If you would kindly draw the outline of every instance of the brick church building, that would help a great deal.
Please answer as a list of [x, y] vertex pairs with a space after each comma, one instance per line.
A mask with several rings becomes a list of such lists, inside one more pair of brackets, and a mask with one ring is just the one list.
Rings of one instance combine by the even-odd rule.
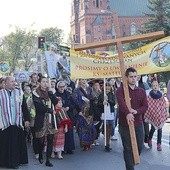
[[[117, 26], [120, 30], [120, 36], [128, 36], [133, 35], [138, 33], [138, 29], [140, 29], [142, 23], [147, 20], [145, 13], [149, 13], [149, 9], [147, 6], [148, 0], [72, 0], [71, 23], [71, 36], [74, 44], [83, 44], [92, 42], [112, 39], [116, 37]], [[103, 48], [99, 50], [108, 50]]]

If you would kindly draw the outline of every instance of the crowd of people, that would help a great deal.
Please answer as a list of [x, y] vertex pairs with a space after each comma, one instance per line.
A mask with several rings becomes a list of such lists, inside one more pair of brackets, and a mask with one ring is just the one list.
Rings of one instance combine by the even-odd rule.
[[[59, 80], [54, 78], [50, 79], [40, 74], [35, 73], [31, 74], [29, 82], [22, 82], [22, 85], [17, 84], [14, 77], [10, 76], [0, 79], [0, 163], [0, 167], [17, 168], [22, 164], [28, 164], [27, 141], [31, 141], [35, 158], [42, 165], [44, 161], [43, 154], [44, 150], [46, 153], [45, 165], [52, 168], [51, 158], [63, 159], [63, 153], [68, 154], [73, 154], [75, 149], [74, 132], [74, 127], [79, 138], [80, 146], [83, 151], [89, 151], [93, 146], [97, 146], [100, 144], [98, 139], [102, 133], [105, 138], [105, 144], [103, 147], [106, 152], [110, 152], [112, 149], [110, 143], [111, 140], [117, 140], [115, 133], [116, 126], [119, 125], [118, 130], [122, 141], [124, 158], [126, 170], [134, 170], [134, 162], [129, 130], [128, 125], [134, 123], [139, 154], [141, 153], [145, 142], [152, 148], [152, 138], [155, 130], [158, 130], [157, 147], [158, 152], [162, 150], [161, 142], [162, 134], [162, 128], [168, 116], [164, 97], [159, 88], [159, 80], [153, 79], [150, 83], [152, 89], [147, 97], [140, 75], [137, 75], [137, 71], [133, 68], [127, 68], [125, 76], [127, 80], [130, 98], [131, 109], [128, 108], [125, 99], [121, 78], [108, 78], [105, 85], [101, 79], [93, 79], [89, 81], [85, 79], [80, 79], [73, 82], [64, 70]], [[168, 84], [168, 92], [167, 96], [170, 101], [170, 81]]]

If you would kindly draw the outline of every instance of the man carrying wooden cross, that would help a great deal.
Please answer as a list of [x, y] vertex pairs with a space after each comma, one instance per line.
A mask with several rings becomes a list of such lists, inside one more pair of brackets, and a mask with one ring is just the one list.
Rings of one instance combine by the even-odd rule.
[[[133, 151], [133, 155], [131, 155], [131, 157], [126, 158], [131, 160], [131, 164], [129, 164], [133, 167], [130, 167], [126, 170], [134, 170], [134, 164], [139, 164], [140, 162], [138, 150], [139, 147], [137, 146], [136, 137], [139, 134], [135, 135], [135, 130], [134, 126], [135, 120], [138, 115], [139, 111], [138, 110], [137, 115], [134, 116], [134, 122], [133, 120], [132, 122], [134, 113], [136, 113], [135, 110], [136, 109], [137, 109], [135, 104], [135, 107], [131, 107], [131, 104], [133, 104], [138, 101], [139, 101], [140, 97], [140, 93], [136, 95], [136, 93], [135, 92], [135, 97], [133, 96], [133, 92], [130, 99], [128, 88], [129, 89], [130, 86], [132, 90], [135, 90], [136, 85], [135, 87], [134, 81], [136, 83], [137, 80], [133, 78], [134, 75], [132, 74], [137, 74], [136, 70], [134, 71], [128, 72], [125, 77], [125, 65], [123, 55], [122, 44], [143, 40], [147, 40], [152, 38], [156, 39], [159, 38], [164, 37], [164, 33], [163, 31], [159, 31], [157, 32], [149, 33], [141, 35], [137, 35], [126, 37], [122, 37], [110, 40], [108, 40], [97, 42], [86, 44], [81, 44], [76, 46], [75, 49], [76, 51], [81, 50], [96, 48], [112, 45], [116, 45], [117, 46], [121, 73], [123, 82], [123, 86], [124, 96], [123, 100], [126, 104], [126, 107], [129, 109], [130, 117], [131, 115], [130, 120], [132, 121], [128, 121], [127, 125], [130, 125], [126, 127], [129, 131], [130, 137], [128, 140], [129, 143], [131, 140], [130, 148], [127, 148]], [[118, 29], [118, 35], [120, 35], [120, 29]], [[143, 138], [143, 136], [139, 136], [142, 138]], [[126, 112], [125, 112], [126, 114], [128, 113]], [[128, 117], [129, 119], [129, 114]]]
[[145, 91], [143, 89], [136, 86], [137, 78], [137, 71], [133, 68], [132, 67], [127, 69], [125, 73], [125, 78], [126, 76], [128, 86], [130, 99], [131, 104], [131, 108], [130, 111], [125, 101], [125, 97], [124, 95], [123, 88], [119, 87], [116, 93], [118, 103], [119, 107], [119, 131], [121, 138], [124, 151], [123, 151], [126, 170], [134, 170], [134, 164], [135, 166], [133, 155], [131, 142], [130, 137], [129, 127], [128, 124], [134, 123], [135, 133], [136, 131], [136, 137], [139, 155], [141, 153], [144, 139], [143, 140], [144, 135], [143, 126], [142, 116], [146, 111], [148, 107], [147, 98]]

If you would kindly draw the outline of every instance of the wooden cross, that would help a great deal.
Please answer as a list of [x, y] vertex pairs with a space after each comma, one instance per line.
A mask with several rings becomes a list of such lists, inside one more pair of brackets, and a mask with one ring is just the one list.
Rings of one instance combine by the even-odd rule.
[[[123, 88], [125, 97], [125, 101], [130, 111], [131, 107], [131, 106], [129, 94], [128, 87], [125, 75], [125, 67], [123, 55], [123, 51], [122, 44], [138, 41], [142, 40], [153, 39], [164, 37], [164, 33], [163, 31], [159, 31], [157, 32], [149, 33], [141, 35], [136, 35], [127, 37], [123, 37], [110, 40], [108, 40], [97, 42], [87, 44], [83, 44], [77, 45], [74, 47], [75, 51], [78, 51], [88, 49], [103, 47], [107, 46], [116, 45], [118, 50], [118, 55], [119, 57], [121, 74], [123, 82]], [[139, 164], [140, 162], [138, 150], [136, 139], [135, 131], [134, 128], [134, 124], [129, 124], [129, 128], [131, 141], [133, 154], [134, 162], [135, 164]], [[118, 35], [120, 35], [120, 30], [118, 30]]]

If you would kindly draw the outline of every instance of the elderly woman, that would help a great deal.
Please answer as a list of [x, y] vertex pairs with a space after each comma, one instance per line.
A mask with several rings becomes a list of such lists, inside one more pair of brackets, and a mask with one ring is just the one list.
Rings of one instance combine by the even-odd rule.
[[42, 165], [43, 161], [43, 156], [42, 154], [44, 146], [45, 138], [46, 136], [47, 138], [47, 142], [46, 161], [46, 166], [51, 167], [53, 166], [49, 159], [50, 159], [52, 151], [53, 145], [53, 137], [56, 132], [54, 124], [51, 118], [53, 118], [53, 111], [51, 108], [50, 92], [48, 92], [49, 83], [47, 79], [48, 78], [41, 76], [43, 77], [39, 77], [38, 83], [39, 81], [39, 86], [33, 93], [33, 100], [35, 108], [36, 113], [35, 120], [35, 125], [34, 123], [35, 130], [35, 134], [39, 144], [39, 161]]
[[[66, 90], [66, 82], [64, 81], [59, 81], [56, 85], [56, 90], [55, 97], [61, 97], [62, 99], [63, 107], [64, 109], [67, 113], [70, 119], [73, 121], [73, 110], [75, 106], [75, 104], [73, 100], [72, 99], [71, 93]], [[69, 128], [67, 133], [65, 133], [65, 142], [64, 151], [69, 154], [73, 154], [73, 150], [75, 150], [75, 146], [73, 132], [73, 128]], [[53, 104], [55, 104], [55, 98], [53, 101]]]

